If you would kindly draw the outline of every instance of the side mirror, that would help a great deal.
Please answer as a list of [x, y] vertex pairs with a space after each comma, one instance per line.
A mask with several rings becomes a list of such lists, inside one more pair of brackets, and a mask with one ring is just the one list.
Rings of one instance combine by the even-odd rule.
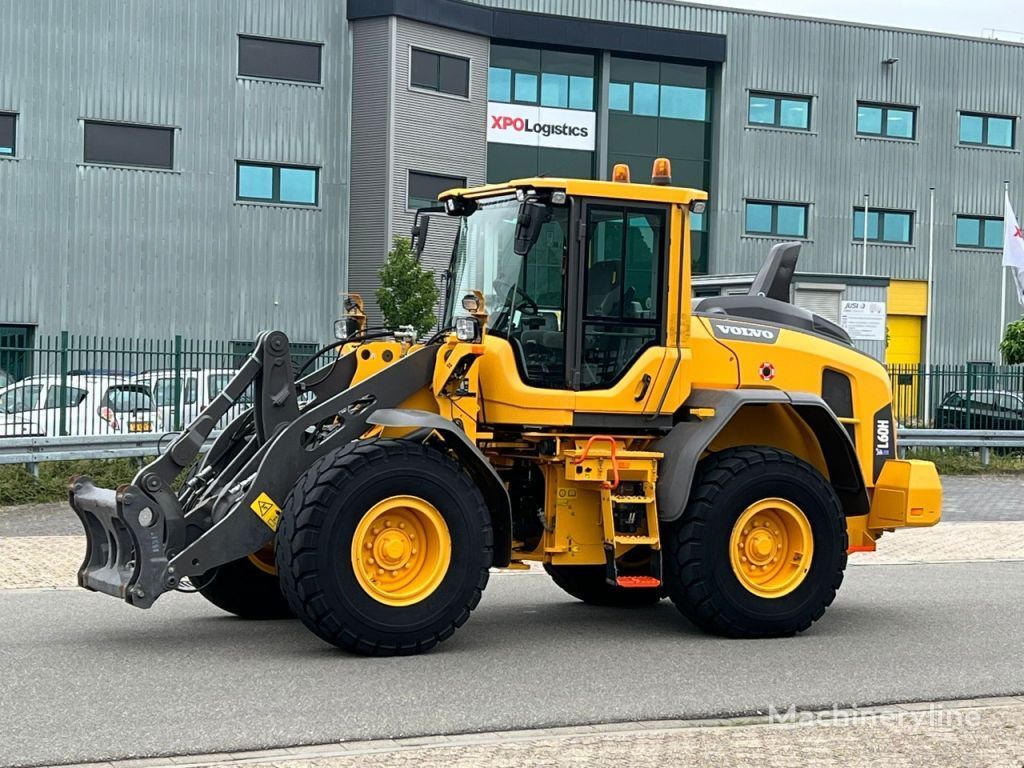
[[515, 232], [513, 249], [516, 255], [525, 256], [537, 241], [543, 226], [551, 217], [550, 209], [545, 205], [535, 201], [527, 200], [522, 203], [519, 210]]
[[428, 232], [430, 219], [429, 216], [420, 217], [417, 212], [416, 220], [412, 228], [413, 251], [415, 258], [419, 261], [424, 250]]

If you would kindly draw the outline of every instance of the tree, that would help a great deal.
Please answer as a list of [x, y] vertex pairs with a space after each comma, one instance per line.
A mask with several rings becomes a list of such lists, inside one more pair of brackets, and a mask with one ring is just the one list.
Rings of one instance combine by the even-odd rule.
[[437, 324], [434, 309], [438, 299], [438, 291], [433, 274], [421, 266], [412, 252], [411, 241], [407, 238], [396, 236], [393, 240], [393, 246], [380, 273], [381, 285], [377, 292], [377, 298], [386, 326], [392, 330], [404, 325], [412, 325], [419, 334], [424, 334]]
[[1007, 364], [1019, 364], [1024, 363], [1024, 317], [1023, 317], [1007, 325], [1005, 330], [1004, 337], [1000, 345], [1000, 349]]

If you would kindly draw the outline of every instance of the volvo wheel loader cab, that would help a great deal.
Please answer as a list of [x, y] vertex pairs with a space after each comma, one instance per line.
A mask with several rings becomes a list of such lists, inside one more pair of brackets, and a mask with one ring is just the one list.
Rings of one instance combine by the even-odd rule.
[[[422, 652], [453, 634], [478, 604], [492, 567], [524, 568], [538, 562], [567, 594], [590, 604], [642, 607], [668, 596], [688, 619], [712, 632], [741, 638], [787, 635], [808, 628], [834, 599], [850, 552], [870, 550], [884, 530], [937, 523], [942, 493], [932, 464], [897, 459], [888, 378], [880, 363], [855, 350], [842, 329], [787, 302], [798, 245], [776, 245], [748, 296], [693, 301], [690, 283], [690, 221], [705, 203], [705, 192], [670, 186], [668, 161], [658, 161], [651, 184], [628, 183], [628, 170], [617, 166], [613, 181], [535, 178], [448, 192], [423, 214], [458, 219], [439, 332], [421, 341], [408, 328], [369, 332], [358, 296], [337, 326], [340, 354], [313, 373], [294, 373], [284, 333], [264, 333], [234, 379], [162, 455], [117, 492], [97, 488], [85, 476], [71, 479], [70, 500], [89, 534], [79, 584], [146, 608], [167, 590], [196, 589], [224, 609], [250, 618], [292, 612], [322, 639], [367, 655]], [[212, 429], [253, 383], [254, 405], [223, 429], [179, 492], [171, 484], [193, 463]], [[428, 227], [417, 221], [417, 249], [421, 252]]]

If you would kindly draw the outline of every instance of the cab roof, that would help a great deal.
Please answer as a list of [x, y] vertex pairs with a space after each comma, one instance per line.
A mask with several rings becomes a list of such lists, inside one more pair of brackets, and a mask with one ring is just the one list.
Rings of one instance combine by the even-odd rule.
[[638, 183], [543, 177], [532, 177], [469, 188], [456, 188], [443, 191], [438, 198], [441, 202], [449, 198], [479, 199], [513, 194], [518, 190], [564, 190], [567, 195], [575, 196], [687, 205], [694, 201], [708, 200], [707, 191], [690, 188]]

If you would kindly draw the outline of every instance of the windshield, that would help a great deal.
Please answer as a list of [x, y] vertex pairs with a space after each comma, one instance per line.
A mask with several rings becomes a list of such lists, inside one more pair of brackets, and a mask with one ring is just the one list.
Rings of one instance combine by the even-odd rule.
[[561, 314], [568, 227], [568, 206], [547, 206], [548, 219], [542, 227], [537, 241], [524, 257], [514, 253], [513, 244], [520, 203], [514, 198], [508, 197], [481, 204], [473, 214], [462, 218], [452, 264], [452, 276], [446, 303], [445, 324], [450, 325], [455, 314], [461, 311], [461, 299], [477, 289], [483, 293], [488, 314], [487, 328], [489, 332], [508, 335], [513, 325], [518, 324], [524, 312], [536, 316], [541, 309], [549, 309], [554, 323]]

